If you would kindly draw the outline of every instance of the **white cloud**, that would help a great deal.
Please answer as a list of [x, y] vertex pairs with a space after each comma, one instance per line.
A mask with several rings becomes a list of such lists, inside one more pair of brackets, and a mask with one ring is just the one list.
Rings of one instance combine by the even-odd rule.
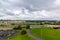
[[[12, 19], [17, 20], [15, 19], [20, 20], [36, 20], [45, 19], [49, 18], [47, 19], [56, 19], [60, 17], [60, 16], [59, 12], [57, 15], [55, 10], [55, 12], [53, 11], [45, 11], [47, 10], [35, 11], [29, 12], [29, 10], [28, 10], [24, 8], [25, 9], [19, 9], [15, 10], [17, 9], [13, 10], [6, 10], [9, 12], [15, 15], [3, 15], [3, 17], [0, 17], [0, 19], [9, 19], [14, 20]], [[3, 12], [3, 14], [4, 14], [4, 13]]]
[[55, 0], [54, 4], [57, 6], [60, 6], [60, 0]]
[[[60, 0], [54, 0], [56, 1], [49, 0], [45, 1], [47, 0], [32, 0], [34, 1], [30, 0], [29, 1], [27, 0], [0, 0], [0, 19], [5, 19], [18, 20], [36, 20], [47, 19], [51, 20], [49, 19], [55, 19], [56, 21], [56, 19], [60, 20], [60, 7], [58, 9], [58, 5], [59, 7], [60, 5]], [[55, 8], [55, 6], [56, 6], [56, 7]]]

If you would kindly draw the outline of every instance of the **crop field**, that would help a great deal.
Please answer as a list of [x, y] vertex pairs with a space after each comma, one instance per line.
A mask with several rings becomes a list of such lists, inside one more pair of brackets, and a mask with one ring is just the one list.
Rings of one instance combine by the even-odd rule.
[[32, 28], [31, 31], [32, 34], [45, 40], [60, 40], [60, 29], [47, 28]]

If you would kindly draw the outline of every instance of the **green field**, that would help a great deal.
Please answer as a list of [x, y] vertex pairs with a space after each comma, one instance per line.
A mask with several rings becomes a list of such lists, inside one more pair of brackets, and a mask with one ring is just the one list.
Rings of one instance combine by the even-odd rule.
[[36, 40], [32, 38], [27, 35], [28, 34], [22, 35], [20, 33], [15, 37], [8, 40]]
[[18, 36], [17, 36], [9, 40], [35, 40], [27, 35], [20, 35]]
[[32, 28], [31, 32], [32, 34], [41, 38], [45, 40], [60, 40], [60, 29], [47, 28]]

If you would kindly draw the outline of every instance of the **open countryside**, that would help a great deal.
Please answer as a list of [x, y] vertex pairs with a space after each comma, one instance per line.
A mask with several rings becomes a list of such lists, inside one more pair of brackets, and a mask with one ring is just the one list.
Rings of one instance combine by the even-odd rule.
[[41, 21], [28, 21], [24, 20], [26, 21], [20, 20], [1, 20], [0, 23], [0, 40], [60, 40], [60, 21], [51, 21], [53, 20], [49, 21], [45, 21], [47, 20]]

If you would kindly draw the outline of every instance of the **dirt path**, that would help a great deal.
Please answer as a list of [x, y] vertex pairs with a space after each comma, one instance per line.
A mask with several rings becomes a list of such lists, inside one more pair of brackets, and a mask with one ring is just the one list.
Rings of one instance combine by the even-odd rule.
[[30, 32], [30, 29], [27, 29], [27, 34], [31, 37], [37, 40], [42, 40], [42, 39], [34, 35]]

